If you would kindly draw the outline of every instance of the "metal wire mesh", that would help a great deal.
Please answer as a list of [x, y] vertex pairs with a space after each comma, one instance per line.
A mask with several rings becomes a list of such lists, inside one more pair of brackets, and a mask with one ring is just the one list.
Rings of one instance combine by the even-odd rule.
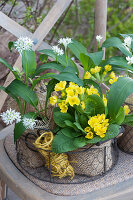
[[[114, 139], [104, 143], [96, 145], [92, 147], [85, 146], [84, 148], [81, 148], [75, 151], [69, 152], [67, 152], [68, 159], [70, 163], [74, 169], [75, 175], [73, 179], [71, 180], [70, 176], [60, 179], [52, 174], [51, 165], [51, 156], [52, 152], [48, 150], [49, 158], [49, 169], [45, 166], [45, 162], [43, 158], [42, 158], [44, 162], [43, 166], [39, 167], [32, 167], [26, 164], [20, 152], [17, 153], [17, 160], [20, 165], [22, 168], [24, 170], [34, 177], [39, 179], [40, 180], [53, 183], [62, 184], [78, 184], [87, 182], [95, 180], [103, 176], [109, 171], [113, 169], [118, 160], [118, 152], [116, 139]], [[33, 142], [34, 134], [32, 133], [27, 133], [24, 137], [23, 135], [23, 140], [28, 148], [32, 151], [36, 152], [36, 148], [33, 148], [32, 142], [29, 142], [30, 138]], [[29, 157], [30, 161], [31, 163], [32, 161], [32, 157]], [[37, 131], [38, 133], [36, 134], [39, 134], [39, 130]]]

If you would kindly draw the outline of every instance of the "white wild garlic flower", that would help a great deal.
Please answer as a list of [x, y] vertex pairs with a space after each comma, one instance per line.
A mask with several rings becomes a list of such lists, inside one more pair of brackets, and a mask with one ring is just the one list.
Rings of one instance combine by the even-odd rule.
[[126, 61], [127, 59], [128, 63], [126, 63], [130, 65], [133, 64], [133, 56], [131, 57], [127, 56], [129, 57], [126, 57]]
[[20, 37], [15, 43], [14, 41], [14, 45], [17, 50], [20, 54], [21, 56], [23, 51], [24, 50], [30, 50], [28, 51], [32, 50], [33, 42], [30, 38], [26, 37]]
[[15, 112], [15, 110], [12, 110], [10, 107], [10, 110], [5, 111], [7, 112], [4, 112], [1, 114], [0, 115], [4, 123], [7, 125], [11, 124], [16, 121], [16, 123], [20, 122], [21, 120], [21, 116], [19, 112]]
[[24, 117], [22, 121], [24, 126], [26, 129], [30, 129], [33, 130], [35, 128], [36, 124], [37, 119], [36, 121], [35, 119], [31, 118]]
[[124, 41], [124, 46], [126, 46], [130, 48], [131, 48], [131, 46], [132, 38], [129, 36], [125, 38]]
[[55, 54], [59, 55], [63, 55], [64, 53], [63, 49], [62, 49], [57, 46], [52, 46], [52, 50], [53, 50]]
[[97, 42], [100, 43], [100, 42], [103, 38], [101, 35], [97, 35], [96, 38]]
[[66, 49], [68, 45], [68, 44], [72, 43], [72, 39], [67, 37], [65, 38], [61, 38], [58, 42], [59, 44], [63, 44]]

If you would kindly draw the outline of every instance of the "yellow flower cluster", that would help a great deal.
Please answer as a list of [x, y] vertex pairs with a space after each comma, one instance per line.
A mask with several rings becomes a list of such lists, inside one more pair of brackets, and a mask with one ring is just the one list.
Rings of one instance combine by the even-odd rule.
[[105, 106], [107, 106], [107, 99], [104, 93], [103, 96], [103, 101]]
[[66, 81], [60, 81], [60, 82], [56, 84], [54, 90], [57, 91], [61, 91], [65, 89], [66, 85]]
[[87, 133], [85, 137], [85, 138], [89, 139], [93, 139], [94, 134], [92, 133], [94, 132], [92, 132], [90, 127], [87, 127], [83, 130]]
[[57, 102], [59, 107], [61, 111], [61, 112], [66, 113], [69, 105], [73, 107], [75, 105], [81, 105], [83, 110], [85, 110], [85, 103], [82, 95], [86, 95], [85, 96], [88, 94], [89, 95], [95, 94], [99, 96], [100, 96], [97, 89], [92, 85], [91, 87], [86, 89], [86, 88], [79, 86], [73, 82], [70, 82], [68, 86], [66, 88], [66, 81], [61, 81], [55, 85], [55, 91], [61, 91], [61, 95], [63, 99], [58, 99], [56, 95], [50, 97], [50, 104], [55, 105]]
[[95, 116], [91, 117], [89, 121], [88, 122], [89, 126], [90, 124], [91, 129], [93, 129], [96, 135], [100, 136], [101, 138], [105, 137], [105, 134], [109, 125], [109, 119], [105, 119], [105, 114], [98, 114]]
[[118, 76], [117, 78], [114, 72], [111, 72], [109, 76], [110, 76], [111, 79], [109, 81], [110, 84], [112, 84], [118, 80]]
[[84, 76], [84, 79], [90, 79], [91, 77], [91, 76], [90, 72], [87, 71]]
[[112, 69], [111, 65], [107, 65], [104, 67], [106, 72], [112, 71], [110, 70]]
[[89, 95], [95, 94], [99, 96], [100, 96], [97, 89], [93, 87], [95, 86], [92, 85], [89, 90], [89, 88], [86, 89], [86, 93]]
[[100, 72], [101, 71], [101, 67], [95, 66], [95, 68], [91, 68], [90, 70], [91, 74], [95, 74]]
[[125, 115], [128, 115], [130, 111], [130, 109], [128, 105], [125, 105], [124, 107]]

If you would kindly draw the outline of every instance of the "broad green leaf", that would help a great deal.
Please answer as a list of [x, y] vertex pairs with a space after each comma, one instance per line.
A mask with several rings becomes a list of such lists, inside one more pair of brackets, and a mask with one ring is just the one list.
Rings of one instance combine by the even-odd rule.
[[9, 91], [6, 90], [8, 89], [4, 88], [6, 87], [0, 86], [0, 90], [3, 90], [5, 92], [14, 99], [15, 99], [18, 104], [19, 102], [19, 101], [18, 97], [14, 95]]
[[31, 51], [26, 50], [22, 52], [22, 66], [23, 70], [25, 73], [27, 78], [35, 72], [36, 66], [37, 65], [36, 60], [36, 56], [35, 52], [31, 50]]
[[[59, 56], [54, 53], [53, 50], [47, 49], [43, 49], [45, 50], [38, 51], [40, 52], [51, 57], [55, 60], [56, 60], [61, 64], [66, 67], [67, 67], [66, 56], [64, 55], [60, 56], [59, 54]], [[75, 63], [68, 57], [68, 66], [72, 67], [73, 68], [78, 72], [76, 73], [80, 73], [78, 71], [78, 69]]]
[[[20, 122], [15, 124], [14, 131], [14, 142], [18, 141], [17, 140], [18, 138], [19, 140], [19, 138], [26, 130], [26, 128], [24, 126], [22, 121], [20, 121]], [[25, 117], [35, 119], [37, 117], [36, 113], [32, 112], [28, 112], [30, 113], [26, 113], [23, 117]]]
[[121, 68], [127, 69], [133, 71], [133, 66], [132, 65], [128, 65], [126, 60], [125, 59], [125, 58], [117, 56], [116, 57], [112, 57], [107, 60], [106, 63], [107, 64], [118, 66]]
[[66, 136], [71, 138], [75, 138], [83, 134], [80, 133], [82, 132], [78, 132], [76, 131], [72, 128], [66, 127], [68, 128], [65, 128], [61, 129], [61, 132]]
[[124, 120], [122, 124], [125, 125], [132, 126], [133, 128], [133, 114], [128, 114], [130, 115], [126, 115]]
[[48, 101], [51, 96], [51, 94], [54, 90], [54, 88], [56, 84], [57, 83], [59, 82], [55, 79], [51, 79], [53, 80], [50, 80], [47, 86], [46, 100], [45, 103], [45, 111], [46, 113], [47, 105]]
[[95, 65], [99, 65], [101, 62], [103, 58], [104, 52], [105, 51], [98, 51], [100, 52], [88, 53], [84, 54], [88, 56], [89, 56]]
[[123, 44], [123, 43], [120, 39], [116, 37], [111, 37], [113, 38], [109, 38], [103, 43], [102, 47], [108, 48], [109, 47], [114, 47], [118, 48], [121, 52], [127, 56], [133, 56], [131, 54], [126, 48]]
[[28, 103], [34, 106], [35, 107], [37, 106], [38, 102], [38, 98], [35, 92], [30, 88], [23, 83], [19, 80], [15, 79], [16, 80], [13, 80], [11, 84], [6, 88], [6, 92], [8, 93], [9, 91], [13, 96], [22, 98], [23, 99]]
[[50, 63], [51, 62], [44, 64], [38, 67], [35, 71], [36, 72], [32, 75], [32, 79], [33, 78], [43, 72], [48, 69], [52, 69], [56, 70], [60, 72], [62, 72], [64, 68], [62, 65], [52, 62]]
[[96, 136], [92, 139], [88, 139], [88, 143], [91, 144], [95, 144], [101, 141], [101, 138], [98, 136]]
[[88, 123], [88, 117], [85, 115], [81, 114], [80, 116], [79, 114], [80, 123], [82, 127], [86, 127]]
[[41, 54], [40, 56], [40, 60], [42, 63], [46, 63], [48, 59], [48, 56], [44, 54]]
[[52, 152], [58, 153], [62, 153], [74, 150], [75, 149], [76, 149], [74, 145], [73, 144], [73, 138], [68, 137], [64, 135], [60, 130], [55, 136], [52, 143]]
[[89, 65], [90, 57], [82, 53], [80, 55], [80, 59], [82, 64], [84, 68], [84, 70], [85, 72], [89, 70]]
[[126, 77], [120, 77], [117, 82], [116, 82], [112, 84], [109, 92], [107, 98], [107, 102], [108, 112], [109, 116], [113, 119], [115, 119], [118, 112], [120, 108], [128, 96], [133, 93], [133, 79]]
[[18, 72], [14, 71], [12, 66], [5, 60], [1, 58], [0, 59], [0, 63], [1, 63], [7, 67], [14, 75], [16, 79], [20, 79], [20, 78], [17, 73]]
[[68, 46], [69, 50], [70, 48], [71, 50], [76, 57], [80, 60], [80, 55], [81, 53], [86, 54], [87, 52], [87, 50], [81, 43], [74, 40], [72, 40], [72, 44], [71, 42]]
[[102, 99], [102, 97], [101, 99], [98, 95], [92, 94], [94, 95], [89, 95], [86, 102], [85, 103], [85, 112], [90, 113], [90, 115], [102, 114], [105, 113], [105, 108], [104, 103]]
[[116, 118], [112, 121], [111, 122], [111, 123], [121, 125], [125, 118], [125, 112], [123, 107], [121, 106], [119, 111], [117, 115], [116, 114]]
[[87, 139], [84, 137], [77, 137], [76, 139], [75, 137], [73, 144], [76, 148], [76, 149], [79, 148], [83, 147], [88, 144], [88, 139]]
[[93, 85], [98, 91], [101, 97], [102, 97], [102, 91], [100, 86], [98, 85], [100, 84], [98, 84], [94, 81], [90, 79], [84, 79], [83, 82], [84, 82], [84, 86], [86, 86], [91, 85], [89, 86]]
[[74, 122], [74, 124], [77, 128], [78, 129], [84, 133], [86, 136], [86, 133], [79, 123], [78, 122]]
[[35, 87], [35, 86], [40, 80], [47, 79], [51, 79], [53, 78], [59, 81], [71, 81], [76, 83], [80, 86], [83, 86], [83, 81], [79, 78], [73, 73], [65, 72], [61, 72], [60, 74], [50, 73], [45, 74], [41, 76], [40, 77], [33, 81], [33, 87]]
[[75, 130], [77, 130], [76, 125], [75, 127], [74, 123], [69, 120], [65, 120], [64, 123], [65, 121], [66, 126], [73, 128]]
[[58, 126], [63, 127], [61, 128], [67, 127], [66, 122], [65, 124], [65, 120], [73, 121], [73, 117], [68, 113], [63, 113], [59, 111], [56, 111], [54, 108], [53, 117], [53, 118], [55, 122]]

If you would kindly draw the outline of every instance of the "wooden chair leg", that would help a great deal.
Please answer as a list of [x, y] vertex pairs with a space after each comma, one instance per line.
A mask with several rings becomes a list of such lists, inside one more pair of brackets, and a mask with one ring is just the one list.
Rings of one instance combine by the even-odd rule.
[[4, 200], [6, 197], [6, 185], [1, 179], [0, 181], [0, 200]]

